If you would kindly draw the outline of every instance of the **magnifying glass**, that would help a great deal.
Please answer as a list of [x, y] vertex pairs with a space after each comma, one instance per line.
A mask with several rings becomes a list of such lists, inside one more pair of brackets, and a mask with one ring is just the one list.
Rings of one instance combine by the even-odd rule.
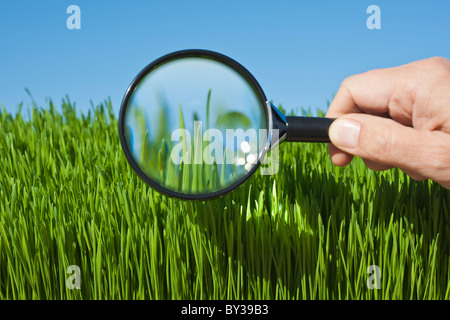
[[187, 200], [206, 200], [218, 197], [235, 189], [252, 176], [267, 158], [269, 151], [282, 142], [329, 142], [328, 130], [334, 119], [324, 118], [286, 116], [268, 101], [262, 89], [250, 72], [233, 59], [213, 51], [201, 50], [183, 50], [168, 54], [152, 62], [139, 73], [127, 89], [121, 106], [119, 118], [119, 134], [122, 147], [129, 164], [149, 186], [166, 195]]

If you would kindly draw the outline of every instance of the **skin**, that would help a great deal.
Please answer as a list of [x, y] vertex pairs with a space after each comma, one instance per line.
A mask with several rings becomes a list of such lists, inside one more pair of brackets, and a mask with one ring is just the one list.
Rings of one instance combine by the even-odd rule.
[[337, 118], [330, 127], [329, 133], [332, 144], [328, 145], [331, 161], [338, 166], [347, 166], [354, 156], [361, 157], [369, 168], [378, 171], [398, 167], [414, 180], [430, 179], [450, 190], [450, 61], [444, 58], [436, 57], [392, 68], [374, 70], [351, 76], [344, 80], [329, 108], [326, 117]]

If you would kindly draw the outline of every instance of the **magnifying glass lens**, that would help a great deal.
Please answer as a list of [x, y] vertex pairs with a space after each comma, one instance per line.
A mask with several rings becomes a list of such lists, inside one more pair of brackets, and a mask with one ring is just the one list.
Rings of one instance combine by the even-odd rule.
[[191, 198], [220, 193], [238, 185], [259, 166], [260, 155], [267, 138], [267, 119], [265, 106], [255, 86], [239, 72], [227, 64], [210, 57], [191, 56], [170, 59], [154, 66], [140, 74], [130, 88], [123, 105], [123, 133], [127, 158], [133, 167], [146, 182], [167, 194], [179, 197]]

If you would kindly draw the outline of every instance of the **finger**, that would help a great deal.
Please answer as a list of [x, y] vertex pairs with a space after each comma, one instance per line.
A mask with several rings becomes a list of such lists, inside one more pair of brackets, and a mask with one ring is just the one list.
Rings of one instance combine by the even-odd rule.
[[412, 87], [409, 83], [406, 74], [408, 65], [401, 67], [373, 70], [364, 73], [351, 76], [344, 80], [329, 108], [326, 117], [333, 118], [337, 118], [343, 115], [351, 113], [366, 113], [380, 116], [389, 117], [403, 124], [408, 125], [412, 125], [412, 109], [413, 105], [412, 92]]
[[[391, 74], [393, 70], [387, 69], [382, 69], [351, 76], [344, 80], [329, 108], [326, 117], [331, 118], [337, 118], [346, 114], [366, 112], [373, 114], [388, 116], [388, 106], [391, 94], [392, 78]], [[351, 162], [353, 156], [331, 145], [328, 148], [332, 162], [338, 166], [345, 166]]]
[[329, 131], [330, 139], [334, 146], [343, 151], [381, 165], [397, 167], [413, 175], [428, 177], [438, 182], [443, 170], [450, 170], [450, 135], [440, 132], [435, 132], [416, 129], [402, 125], [393, 120], [365, 114], [350, 114], [341, 117], [332, 124]]
[[422, 181], [426, 180], [426, 177], [422, 175], [418, 174], [415, 172], [409, 171], [411, 170], [405, 170], [405, 169], [402, 171], [412, 179], [416, 181]]
[[365, 159], [363, 159], [364, 162], [367, 167], [372, 170], [377, 171], [385, 171], [393, 168], [393, 166], [391, 165], [386, 165], [375, 162], [371, 160]]
[[342, 151], [330, 143], [328, 145], [328, 150], [330, 155], [331, 161], [332, 161], [334, 165], [342, 167], [347, 165], [352, 161], [353, 157], [354, 156], [346, 152]]

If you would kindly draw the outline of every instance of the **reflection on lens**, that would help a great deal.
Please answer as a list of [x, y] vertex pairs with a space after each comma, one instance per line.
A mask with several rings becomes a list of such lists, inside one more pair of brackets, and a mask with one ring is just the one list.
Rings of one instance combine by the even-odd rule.
[[243, 178], [257, 163], [267, 138], [265, 108], [254, 89], [239, 73], [221, 62], [205, 57], [190, 57], [171, 60], [158, 66], [141, 79], [128, 100], [124, 116], [124, 132], [127, 146], [132, 157], [143, 173], [158, 186], [177, 193], [199, 195], [212, 193], [227, 188]]

